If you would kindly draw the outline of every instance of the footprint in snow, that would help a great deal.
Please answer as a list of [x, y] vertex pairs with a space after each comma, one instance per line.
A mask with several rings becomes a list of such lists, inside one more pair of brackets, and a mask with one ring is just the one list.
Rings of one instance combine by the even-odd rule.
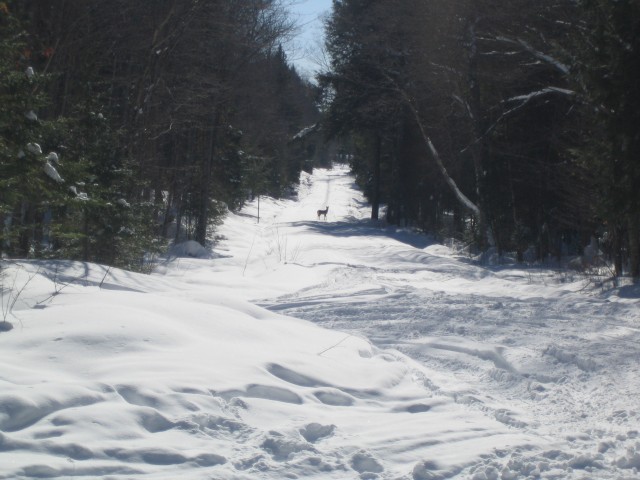
[[270, 454], [276, 461], [286, 461], [290, 459], [292, 455], [304, 451], [310, 451], [315, 452], [315, 449], [307, 443], [296, 439], [286, 437], [280, 433], [272, 431], [266, 439], [261, 443], [261, 448]]
[[335, 425], [322, 425], [318, 423], [310, 423], [300, 430], [301, 435], [310, 443], [314, 443], [323, 438], [329, 437], [334, 434], [335, 429]]
[[[356, 471], [361, 474], [364, 474], [380, 473], [384, 471], [384, 469], [380, 463], [373, 457], [369, 454], [365, 452], [360, 452], [351, 457], [351, 467]], [[373, 478], [368, 476], [365, 478]], [[363, 476], [361, 475], [361, 479]]]

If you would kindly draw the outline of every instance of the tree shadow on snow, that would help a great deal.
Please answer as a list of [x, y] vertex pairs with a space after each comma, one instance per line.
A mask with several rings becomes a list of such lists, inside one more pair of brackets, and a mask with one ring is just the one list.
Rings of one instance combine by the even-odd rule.
[[636, 299], [640, 298], [640, 285], [626, 285], [618, 289], [618, 296], [621, 298], [632, 299]]
[[305, 221], [291, 222], [290, 226], [306, 227], [316, 232], [337, 237], [383, 237], [392, 238], [400, 242], [411, 246], [415, 248], [422, 249], [434, 243], [433, 239], [422, 234], [416, 233], [390, 226], [382, 225], [381, 222], [369, 219], [359, 219], [347, 217], [346, 220], [335, 222], [321, 220], [319, 221]]

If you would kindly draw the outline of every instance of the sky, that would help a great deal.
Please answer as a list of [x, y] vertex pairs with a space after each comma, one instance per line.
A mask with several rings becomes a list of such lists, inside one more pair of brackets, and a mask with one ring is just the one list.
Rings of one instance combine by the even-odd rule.
[[[192, 241], [175, 246], [147, 275], [84, 262], [20, 260], [0, 262], [0, 480], [37, 478], [191, 480], [280, 480], [288, 478], [311, 480], [518, 480], [637, 480], [640, 467], [640, 287], [620, 279], [620, 287], [607, 286], [594, 276], [512, 263], [479, 265], [451, 239], [441, 244], [424, 235], [369, 220], [370, 208], [346, 165], [301, 174], [296, 197], [254, 200], [216, 229], [217, 244], [209, 251]], [[326, 220], [315, 212], [329, 206]]]
[[290, 5], [289, 9], [299, 28], [299, 32], [290, 44], [288, 51], [288, 56], [291, 62], [295, 65], [297, 70], [304, 76], [311, 77], [321, 68], [318, 64], [318, 55], [323, 37], [323, 17], [330, 12], [332, 4], [332, 0], [293, 0]]

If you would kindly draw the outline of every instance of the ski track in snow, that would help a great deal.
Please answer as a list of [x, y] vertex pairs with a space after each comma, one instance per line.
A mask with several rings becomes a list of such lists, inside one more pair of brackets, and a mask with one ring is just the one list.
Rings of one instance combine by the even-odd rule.
[[[295, 478], [383, 480], [492, 479], [632, 479], [640, 476], [640, 311], [637, 290], [602, 292], [585, 287], [584, 279], [541, 269], [478, 266], [420, 235], [370, 222], [367, 205], [344, 166], [302, 175], [297, 200], [262, 200], [260, 224], [255, 203], [229, 218], [219, 230], [224, 238], [209, 258], [171, 258], [151, 277], [77, 262], [24, 262], [21, 268], [9, 269], [3, 285], [28, 285], [15, 306], [13, 331], [0, 332], [0, 479], [24, 478], [187, 479], [272, 479]], [[327, 221], [316, 219], [316, 209], [330, 207]], [[3, 308], [11, 298], [3, 294]]]

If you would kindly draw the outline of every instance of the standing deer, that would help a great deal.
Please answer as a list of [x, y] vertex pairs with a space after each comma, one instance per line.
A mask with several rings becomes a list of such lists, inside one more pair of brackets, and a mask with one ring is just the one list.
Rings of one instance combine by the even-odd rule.
[[317, 216], [319, 221], [320, 219], [321, 218], [319, 217], [324, 216], [325, 221], [326, 219], [329, 208], [328, 205], [324, 210], [317, 210]]

